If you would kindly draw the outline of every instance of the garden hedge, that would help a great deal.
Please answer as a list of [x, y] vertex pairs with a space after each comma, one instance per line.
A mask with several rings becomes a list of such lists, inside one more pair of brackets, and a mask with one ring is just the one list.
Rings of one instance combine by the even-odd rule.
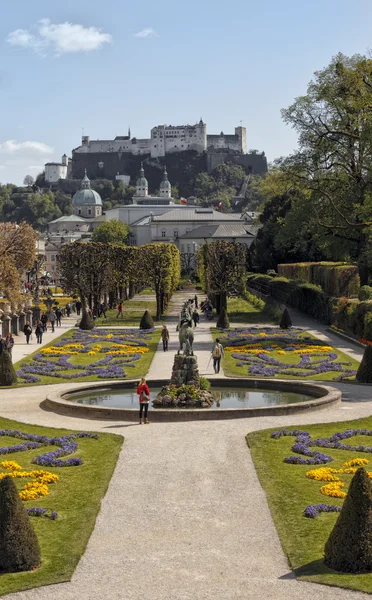
[[351, 297], [357, 297], [360, 285], [358, 270], [358, 266], [340, 262], [326, 262], [303, 263], [283, 264], [278, 265], [278, 275], [300, 282], [309, 283], [319, 285], [324, 292], [329, 296], [338, 297], [346, 296]]

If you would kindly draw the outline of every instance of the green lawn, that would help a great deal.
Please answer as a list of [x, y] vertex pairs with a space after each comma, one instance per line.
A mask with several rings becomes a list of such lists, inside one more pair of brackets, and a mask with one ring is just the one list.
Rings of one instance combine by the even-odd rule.
[[[288, 365], [293, 365], [293, 372], [289, 371], [270, 375], [271, 378], [302, 380], [332, 381], [336, 377], [340, 375], [340, 371], [332, 371], [315, 374], [308, 376], [306, 369], [299, 369], [298, 366], [301, 360], [301, 356], [292, 352], [285, 352], [285, 356], [281, 354], [287, 345], [277, 341], [278, 351], [271, 351], [269, 355], [272, 359], [282, 362]], [[239, 353], [239, 347], [235, 346], [234, 352], [227, 350], [222, 361], [222, 366], [226, 376], [235, 377], [259, 377], [262, 375], [249, 373], [249, 365], [244, 363], [241, 367], [236, 364], [242, 361], [233, 357], [233, 353]], [[350, 363], [344, 369], [358, 370], [359, 363], [336, 348], [331, 347], [333, 352], [337, 355], [336, 362]], [[219, 338], [224, 347], [229, 346], [226, 334], [215, 328], [211, 329], [213, 339]], [[272, 342], [263, 337], [260, 346], [263, 350], [272, 346]], [[316, 338], [305, 331], [299, 335], [299, 339], [306, 337], [316, 341]], [[310, 355], [311, 364], [314, 364], [323, 357], [315, 355]], [[355, 376], [351, 376], [346, 380], [351, 381], [355, 380]], [[319, 345], [326, 346], [325, 342], [318, 340]], [[247, 336], [246, 341], [249, 345], [250, 340]], [[259, 336], [260, 327], [256, 330]], [[299, 375], [292, 374], [295, 372], [300, 373]], [[322, 356], [325, 358], [326, 354]]]
[[[84, 552], [90, 536], [93, 530], [102, 499], [106, 491], [116, 464], [123, 441], [121, 436], [104, 433], [99, 435], [99, 439], [77, 439], [78, 449], [72, 456], [82, 457], [84, 465], [62, 468], [46, 467], [46, 470], [59, 475], [61, 480], [49, 485], [50, 494], [42, 499], [24, 502], [25, 507], [41, 507], [56, 511], [59, 517], [55, 520], [31, 517], [31, 521], [34, 527], [40, 543], [42, 556], [41, 567], [33, 571], [20, 573], [2, 574], [0, 578], [0, 594], [4, 595], [26, 589], [70, 580], [80, 558]], [[66, 430], [27, 425], [6, 419], [0, 418], [0, 429], [17, 429], [23, 432], [52, 437], [75, 433], [71, 430]], [[27, 471], [40, 467], [31, 463], [32, 458], [51, 450], [55, 450], [55, 446], [44, 446], [34, 450], [3, 456], [1, 460], [14, 460]], [[8, 446], [20, 443], [15, 437], [1, 437], [1, 446]], [[30, 479], [15, 479], [18, 488], [21, 489]], [[4, 468], [0, 468], [0, 472], [4, 472]]]
[[149, 310], [155, 322], [156, 306], [156, 300], [152, 301], [129, 300], [123, 302], [123, 317], [117, 318], [116, 317], [118, 313], [117, 309], [109, 310], [106, 313], [107, 319], [103, 317], [96, 319], [96, 326], [106, 326], [130, 325], [139, 326], [140, 320], [145, 310]]
[[[290, 449], [295, 441], [294, 437], [283, 437], [278, 440], [269, 438], [273, 429], [248, 433], [247, 440], [258, 476], [265, 493], [284, 551], [288, 557], [290, 565], [297, 577], [308, 581], [372, 593], [372, 574], [353, 575], [336, 572], [326, 567], [323, 562], [323, 552], [325, 544], [337, 518], [337, 513], [322, 513], [313, 519], [303, 517], [303, 512], [307, 505], [323, 503], [342, 506], [343, 500], [322, 495], [319, 490], [325, 482], [305, 478], [306, 471], [324, 466], [339, 469], [343, 463], [357, 457], [370, 459], [370, 464], [365, 468], [372, 471], [372, 458], [371, 454], [329, 449], [322, 450], [333, 457], [335, 461], [322, 465], [296, 465], [283, 463], [283, 458], [296, 454]], [[297, 429], [309, 432], [313, 438], [330, 436], [339, 431], [357, 428], [372, 429], [372, 417], [363, 419], [338, 423], [320, 424], [307, 426], [289, 427], [290, 430]], [[370, 446], [371, 438], [367, 436], [358, 436], [345, 440], [344, 444], [355, 445], [363, 444]], [[343, 490], [347, 491], [352, 475], [341, 474], [340, 478], [346, 484]], [[319, 450], [323, 448], [310, 448]]]
[[[145, 375], [149, 369], [160, 338], [160, 327], [148, 336], [150, 337], [146, 341], [149, 351], [141, 355], [139, 359], [134, 362], [132, 367], [129, 366], [124, 368], [128, 378], [138, 378]], [[65, 370], [59, 377], [37, 374], [41, 382], [31, 383], [27, 385], [38, 385], [53, 384], [71, 382], [99, 381], [103, 379], [95, 375], [89, 375], [75, 379], [70, 379], [62, 376], [65, 374], [73, 374], [77, 372], [76, 370]], [[80, 353], [76, 355], [68, 356], [69, 364], [84, 366], [93, 364], [103, 359], [106, 355], [98, 352], [97, 354], [91, 356], [86, 353]], [[23, 365], [35, 365], [34, 357], [40, 352], [38, 348], [34, 353], [18, 362], [14, 365], [17, 372]], [[62, 335], [44, 348], [52, 347], [62, 338], [66, 339], [66, 343], [71, 343], [75, 330], [73, 329]], [[103, 347], [112, 347], [112, 341], [106, 340], [97, 342]], [[49, 357], [48, 355], [47, 359], [53, 362], [57, 362], [58, 357]], [[120, 330], [111, 330], [115, 334], [116, 333], [120, 334]], [[91, 343], [88, 347], [93, 348], [96, 343]], [[136, 345], [135, 339], [128, 343]], [[135, 328], [132, 332], [136, 333], [139, 328]], [[19, 386], [28, 384], [20, 383]], [[98, 335], [100, 330], [97, 330]]]
[[228, 298], [227, 303], [227, 310], [230, 322], [235, 323], [244, 323], [259, 324], [263, 323], [270, 324], [274, 323], [273, 319], [266, 313], [252, 304], [252, 303], [245, 299], [240, 297], [235, 298]]

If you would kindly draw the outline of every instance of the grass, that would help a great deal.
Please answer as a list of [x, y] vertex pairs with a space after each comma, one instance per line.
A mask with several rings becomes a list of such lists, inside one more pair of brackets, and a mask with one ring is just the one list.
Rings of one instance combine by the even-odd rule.
[[[0, 578], [0, 594], [4, 595], [22, 590], [70, 580], [93, 530], [102, 499], [106, 491], [114, 470], [123, 441], [123, 437], [113, 434], [101, 433], [98, 440], [90, 439], [77, 439], [78, 449], [75, 455], [81, 457], [84, 462], [82, 466], [58, 468], [49, 467], [46, 469], [61, 476], [58, 482], [49, 485], [50, 494], [42, 499], [23, 502], [26, 507], [38, 506], [57, 511], [59, 518], [55, 521], [39, 518], [30, 518], [40, 542], [42, 557], [41, 568], [29, 572], [2, 574]], [[0, 429], [9, 428], [51, 437], [73, 433], [73, 430], [56, 429], [23, 424], [0, 417]], [[35, 450], [5, 456], [4, 459], [15, 460], [28, 471], [36, 467], [30, 463], [32, 458], [46, 451], [55, 449], [55, 445]], [[14, 445], [18, 441], [14, 438], [2, 437], [1, 446]], [[20, 489], [29, 480], [25, 479], [14, 479]]]
[[227, 303], [227, 310], [230, 322], [234, 323], [266, 324], [270, 324], [274, 323], [273, 319], [261, 309], [255, 306], [244, 298], [238, 297], [236, 298], [228, 298]]
[[[233, 352], [226, 351], [221, 363], [225, 375], [231, 377], [258, 377], [248, 373], [248, 365], [241, 366], [237, 366], [238, 359], [232, 357]], [[335, 376], [341, 373], [334, 371], [325, 373], [321, 373], [310, 377], [306, 375], [306, 371], [303, 371], [303, 376], [298, 376], [287, 374], [282, 374], [274, 375], [273, 378], [299, 380], [333, 381]], [[288, 364], [293, 364], [294, 369], [301, 359], [299, 354], [295, 354], [291, 352], [286, 352], [285, 358], [277, 352], [270, 352], [270, 357]], [[351, 364], [347, 368], [357, 370], [359, 366], [359, 362], [345, 354], [339, 350], [333, 347], [333, 352], [337, 354], [338, 358], [341, 362], [347, 362]], [[214, 327], [211, 331], [214, 341], [218, 336], [224, 347], [228, 344], [226, 338], [224, 340], [224, 334]], [[309, 337], [312, 339], [318, 339], [305, 331], [300, 337]], [[266, 346], [271, 346], [270, 342], [262, 341], [262, 347], [264, 350]], [[318, 340], [320, 345], [327, 345], [324, 341]], [[277, 341], [277, 345], [284, 348], [286, 346]], [[318, 360], [319, 356], [311, 357], [311, 360]], [[349, 381], [356, 380], [353, 376]]]
[[[285, 553], [288, 557], [290, 565], [297, 577], [308, 581], [372, 593], [372, 573], [356, 575], [336, 572], [326, 567], [323, 562], [324, 546], [337, 518], [337, 513], [322, 513], [315, 519], [304, 518], [303, 512], [307, 505], [324, 503], [342, 506], [342, 500], [321, 495], [319, 488], [326, 483], [305, 478], [305, 472], [318, 466], [295, 465], [283, 463], [283, 459], [287, 456], [294, 454], [290, 449], [295, 439], [294, 437], [283, 437], [278, 440], [270, 439], [271, 430], [252, 432], [246, 437], [260, 482], [265, 491], [270, 509]], [[289, 428], [305, 430], [313, 437], [328, 437], [337, 432], [352, 428], [361, 428], [372, 429], [372, 417], [339, 423], [331, 423]], [[368, 454], [341, 450], [325, 449], [326, 454], [330, 454], [335, 460], [325, 465], [337, 469], [345, 462], [357, 457], [370, 458]], [[371, 445], [371, 439], [367, 436], [358, 436], [344, 443]], [[344, 491], [347, 491], [352, 475], [341, 474], [340, 478], [345, 484]], [[371, 470], [372, 465], [368, 465], [366, 470]]]
[[[156, 329], [149, 339], [146, 343], [149, 348], [149, 352], [143, 354], [135, 363], [134, 367], [125, 368], [129, 378], [137, 378], [146, 374], [151, 364], [153, 357], [158, 345], [161, 333], [160, 329]], [[87, 376], [72, 380], [62, 377], [56, 377], [40, 375], [41, 382], [26, 384], [18, 384], [13, 387], [29, 385], [33, 386], [38, 385], [55, 384], [64, 383], [92, 381], [103, 381], [96, 376]], [[105, 355], [99, 353], [94, 356], [90, 356], [85, 353], [83, 354], [73, 355], [69, 357], [70, 364], [85, 366], [96, 362], [102, 359]], [[20, 369], [22, 365], [33, 363], [33, 357], [40, 351], [38, 349], [26, 358], [14, 364], [16, 371]], [[47, 348], [55, 345], [55, 342], [63, 338], [71, 338], [75, 330], [71, 330], [59, 336], [43, 348]], [[112, 346], [111, 341], [99, 343], [103, 346]], [[58, 360], [56, 357], [55, 359], [48, 357], [48, 360]], [[132, 342], [135, 344], [135, 340]]]
[[115, 318], [118, 313], [117, 309], [109, 310], [106, 312], [107, 318], [103, 317], [96, 319], [96, 326], [117, 326], [123, 324], [127, 325], [132, 324], [138, 326], [141, 318], [147, 308], [155, 321], [156, 307], [156, 301], [151, 301], [129, 300], [123, 302], [123, 318]]

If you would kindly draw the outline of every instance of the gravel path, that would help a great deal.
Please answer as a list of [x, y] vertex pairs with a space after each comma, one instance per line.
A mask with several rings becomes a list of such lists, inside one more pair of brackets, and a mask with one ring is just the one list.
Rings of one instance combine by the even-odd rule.
[[86, 551], [77, 568], [71, 582], [40, 588], [6, 596], [14, 600], [189, 600], [273, 599], [282, 600], [298, 596], [303, 600], [365, 600], [367, 595], [340, 589], [296, 581], [288, 567], [245, 441], [246, 434], [257, 429], [322, 422], [339, 421], [371, 415], [370, 387], [342, 385], [352, 391], [348, 400], [337, 407], [304, 415], [239, 419], [228, 421], [177, 422], [142, 425], [70, 418], [40, 410], [38, 404], [53, 386], [27, 389], [27, 398], [19, 396], [19, 390], [1, 391], [0, 414], [25, 422], [43, 425], [120, 433], [125, 436], [125, 442]]

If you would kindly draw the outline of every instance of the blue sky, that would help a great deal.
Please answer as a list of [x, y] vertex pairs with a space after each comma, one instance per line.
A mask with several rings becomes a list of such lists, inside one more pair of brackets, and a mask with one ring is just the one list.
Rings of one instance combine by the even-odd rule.
[[57, 3], [50, 0], [2, 0], [0, 9], [0, 181], [20, 184], [26, 174], [36, 175], [47, 160], [57, 160], [80, 144], [82, 130], [93, 139], [108, 139], [125, 134], [130, 124], [133, 137], [149, 137], [151, 127], [160, 124], [191, 124], [203, 117], [208, 133], [231, 132], [242, 121], [247, 130], [248, 147], [266, 151], [269, 160], [289, 153], [296, 147], [296, 135], [281, 120], [280, 109], [289, 105], [295, 97], [304, 93], [314, 71], [327, 65], [334, 54], [340, 51], [348, 55], [367, 52], [371, 44], [372, 4], [369, 0], [315, 0], [304, 2], [297, 0], [187, 0], [143, 0], [139, 2], [124, 0], [65, 0]]

